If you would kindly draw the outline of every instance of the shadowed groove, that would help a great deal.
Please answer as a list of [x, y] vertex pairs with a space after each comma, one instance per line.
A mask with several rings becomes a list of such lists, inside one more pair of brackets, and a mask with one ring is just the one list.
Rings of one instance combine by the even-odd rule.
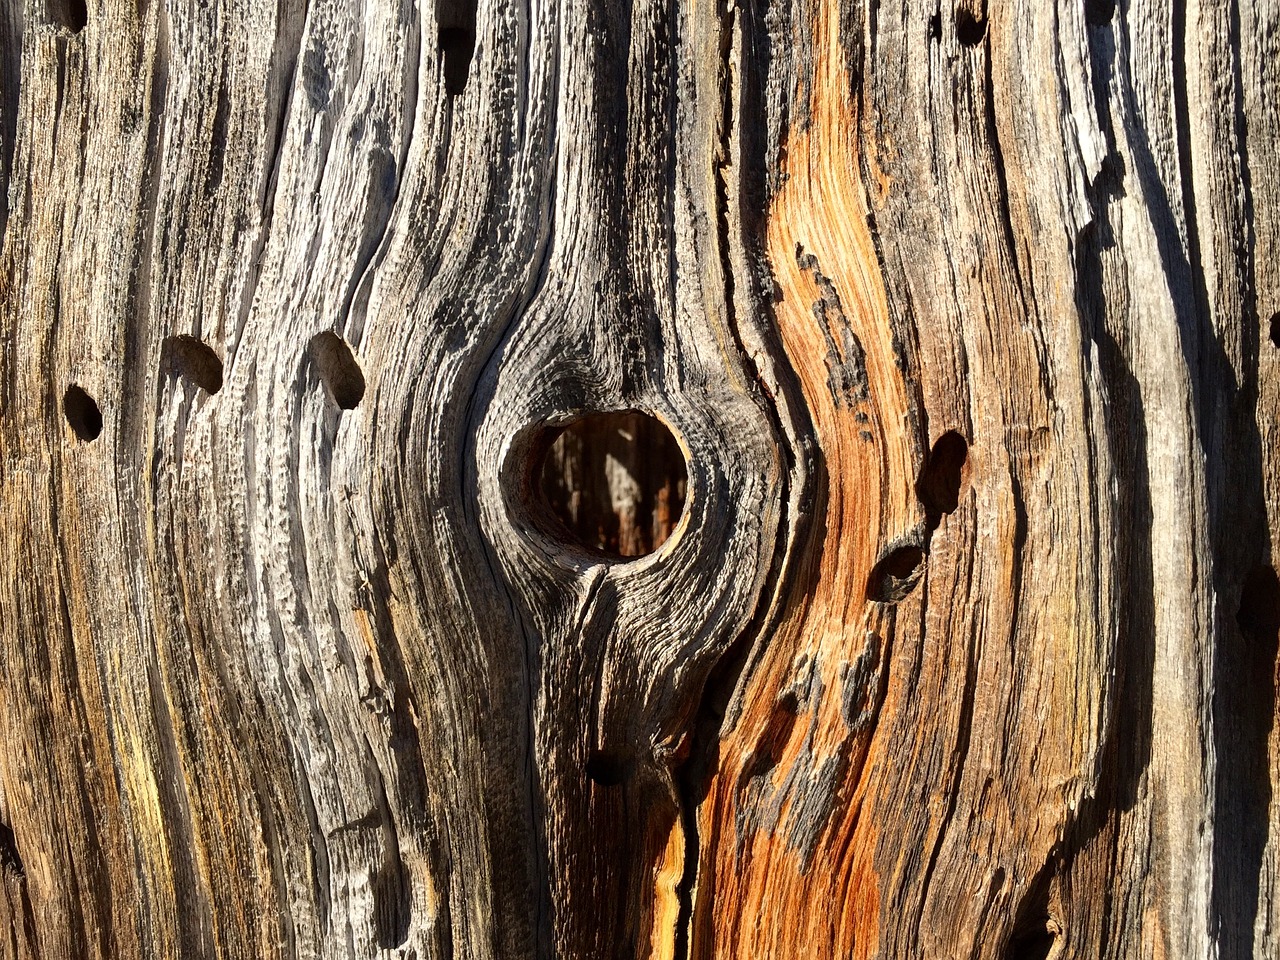
[[437, 0], [436, 9], [439, 51], [442, 62], [442, 71], [447, 94], [452, 97], [463, 93], [468, 81], [476, 44], [476, 0]]
[[985, 15], [975, 13], [966, 7], [961, 6], [956, 12], [956, 34], [959, 41], [964, 47], [976, 47], [985, 39], [987, 27]]

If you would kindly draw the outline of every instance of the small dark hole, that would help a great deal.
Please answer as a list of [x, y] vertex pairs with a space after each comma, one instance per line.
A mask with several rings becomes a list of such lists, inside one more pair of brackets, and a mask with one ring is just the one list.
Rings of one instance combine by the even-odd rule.
[[81, 440], [87, 442], [95, 440], [102, 432], [103, 420], [99, 407], [90, 395], [77, 385], [71, 385], [66, 391], [63, 398], [63, 410], [68, 423], [75, 434]]
[[960, 7], [956, 13], [956, 31], [959, 42], [966, 47], [974, 47], [980, 44], [985, 37], [987, 25], [985, 17], [979, 17], [965, 7]]
[[1033, 927], [1016, 934], [1010, 944], [1006, 960], [1050, 960], [1059, 941], [1059, 936], [1056, 924], [1047, 919], [1037, 922]]
[[88, 18], [86, 0], [46, 0], [46, 18], [48, 22], [64, 28], [74, 33], [80, 32], [87, 24]]
[[1086, 0], [1085, 7], [1086, 23], [1095, 26], [1102, 26], [1110, 23], [1114, 15], [1116, 5], [1114, 0]]
[[633, 411], [596, 414], [583, 417], [550, 436], [540, 467], [538, 483], [545, 504], [554, 520], [552, 534], [568, 537], [592, 550], [616, 557], [638, 557], [653, 552], [670, 537], [684, 509], [688, 472], [681, 447], [669, 429], [654, 417]]
[[928, 24], [927, 35], [930, 40], [935, 41], [940, 40], [942, 35], [942, 18], [940, 13], [935, 12], [929, 19]]
[[964, 468], [967, 460], [968, 442], [956, 431], [947, 431], [940, 436], [934, 444], [916, 483], [917, 496], [925, 507], [928, 524], [931, 530], [936, 528], [942, 515], [953, 513], [958, 506]]
[[216, 394], [223, 385], [223, 362], [211, 347], [196, 337], [181, 335], [167, 338], [162, 345], [162, 362], [169, 373], [183, 377], [192, 382], [209, 394]]
[[599, 750], [592, 753], [586, 764], [586, 774], [592, 782], [601, 786], [616, 786], [622, 783], [630, 773], [631, 763], [627, 758], [620, 754], [614, 752]]
[[332, 399], [342, 409], [354, 409], [362, 400], [366, 387], [365, 379], [360, 367], [347, 343], [335, 333], [327, 331], [313, 337], [309, 346], [310, 355], [321, 380]]
[[461, 95], [465, 90], [474, 53], [476, 39], [474, 30], [460, 27], [440, 28], [439, 38], [446, 92], [451, 96]]
[[13, 830], [6, 824], [0, 823], [0, 868], [14, 876], [21, 877], [25, 875], [24, 865], [16, 844], [16, 840]]
[[1269, 325], [1269, 338], [1274, 347], [1280, 348], [1280, 310], [1272, 315]]
[[921, 547], [914, 545], [904, 545], [891, 550], [874, 566], [868, 579], [867, 596], [869, 600], [882, 603], [897, 603], [909, 594], [921, 577], [924, 566], [924, 553]]

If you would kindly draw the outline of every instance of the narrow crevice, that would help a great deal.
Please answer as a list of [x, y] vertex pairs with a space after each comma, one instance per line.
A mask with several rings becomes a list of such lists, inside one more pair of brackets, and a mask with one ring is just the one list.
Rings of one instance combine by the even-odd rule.
[[925, 907], [929, 900], [930, 890], [947, 833], [947, 826], [953, 823], [961, 792], [961, 786], [969, 756], [973, 731], [973, 716], [978, 695], [976, 678], [978, 667], [974, 649], [975, 638], [970, 636], [965, 654], [964, 671], [959, 715], [955, 724], [956, 738], [951, 762], [947, 769], [947, 781], [942, 789], [947, 798], [945, 811], [934, 834], [934, 839], [924, 871], [917, 901], [918, 909], [912, 922], [918, 927], [922, 924]]
[[382, 857], [377, 868], [373, 873], [371, 887], [376, 936], [379, 947], [384, 950], [393, 950], [407, 942], [412, 921], [413, 900], [410, 874], [403, 860], [397, 826], [388, 800], [384, 776], [379, 768], [372, 776], [377, 804], [376, 822], [380, 822], [383, 844]]
[[1274, 347], [1280, 348], [1280, 310], [1271, 316], [1269, 323], [1269, 337], [1270, 341]]
[[690, 944], [693, 939], [694, 909], [693, 892], [698, 880], [701, 852], [698, 824], [698, 809], [706, 795], [712, 774], [719, 766], [720, 734], [728, 701], [746, 664], [750, 643], [742, 650], [721, 660], [708, 678], [693, 722], [692, 743], [689, 758], [676, 772], [676, 780], [680, 823], [684, 841], [683, 872], [676, 888], [678, 910], [675, 928], [674, 960], [690, 960]]
[[412, 918], [412, 903], [409, 873], [400, 854], [398, 846], [390, 842], [384, 852], [384, 859], [373, 874], [371, 885], [374, 921], [377, 942], [380, 949], [393, 950], [403, 945], [408, 939]]
[[[746, 668], [757, 637], [763, 633], [770, 615], [767, 607], [758, 610], [741, 634], [734, 639], [707, 676], [692, 720], [690, 755], [675, 773], [684, 845], [683, 871], [676, 888], [678, 908], [673, 949], [673, 960], [689, 960], [694, 934], [694, 890], [698, 883], [701, 851], [697, 814], [719, 762], [720, 735], [731, 696]], [[736, 75], [732, 67], [736, 22], [735, 7], [725, 0], [719, 0], [717, 12], [720, 20], [721, 98], [718, 132], [721, 163], [715, 164], [715, 219], [717, 247], [724, 282], [727, 327], [732, 331], [739, 357], [750, 356], [742, 342], [735, 307], [736, 292], [734, 265], [731, 258], [729, 196], [725, 164], [731, 156], [735, 92], [729, 78]], [[779, 537], [769, 567], [771, 577], [785, 571], [786, 537]], [[786, 484], [790, 474], [783, 473], [779, 500], [782, 510], [778, 530], [786, 530], [787, 516]], [[780, 437], [785, 435], [776, 420], [773, 424]]]
[[469, 77], [471, 63], [473, 59], [476, 39], [474, 31], [461, 28], [441, 28], [439, 35], [440, 50], [443, 62], [443, 75], [447, 94], [452, 97], [460, 96], [465, 90]]
[[223, 363], [213, 348], [198, 338], [187, 335], [167, 337], [162, 346], [162, 364], [169, 375], [183, 378], [210, 394], [217, 394], [223, 386]]
[[87, 25], [88, 17], [86, 0], [46, 0], [45, 7], [45, 16], [47, 22], [67, 30], [74, 34], [80, 32]]
[[[278, 112], [273, 115], [270, 106], [263, 111], [263, 129], [273, 131], [272, 136], [264, 140], [260, 148], [264, 160], [259, 190], [259, 226], [255, 233], [248, 261], [250, 265], [249, 275], [239, 302], [234, 333], [228, 339], [229, 344], [238, 341], [246, 326], [261, 278], [263, 252], [273, 227], [276, 195], [281, 174], [294, 93], [302, 34], [306, 20], [306, 14], [300, 18], [286, 17], [277, 23], [277, 32], [270, 56], [271, 77], [280, 77], [278, 85], [268, 79], [262, 94]], [[283, 59], [283, 68], [277, 65]]]
[[7, 3], [0, 6], [0, 50], [15, 51], [14, 55], [0, 56], [0, 247], [2, 247], [6, 231], [9, 212], [8, 202], [9, 187], [20, 102], [22, 77], [20, 52], [23, 46], [24, 25], [22, 3]]
[[446, 92], [451, 97], [461, 95], [465, 90], [474, 56], [477, 36], [476, 30], [477, 0], [437, 0], [436, 9], [439, 49]]
[[[708, 673], [690, 724], [688, 758], [675, 770], [684, 842], [684, 871], [677, 885], [678, 910], [673, 960], [688, 960], [696, 947], [710, 936], [717, 877], [704, 875], [698, 814], [720, 765], [721, 732], [738, 724], [741, 703], [733, 698], [766, 649], [762, 638], [770, 636], [786, 608], [785, 597], [805, 595], [814, 572], [797, 559], [821, 539], [826, 494], [824, 461], [798, 383], [784, 363], [769, 383], [761, 374], [762, 364], [744, 361], [762, 392], [762, 405], [780, 450], [777, 533], [762, 582], [772, 585], [772, 600], [763, 598], [751, 618]], [[738, 357], [751, 358], [755, 352], [744, 344], [739, 324], [759, 322], [755, 330], [775, 356], [784, 356], [774, 309], [776, 290], [767, 270], [745, 269], [746, 289], [738, 290], [732, 247], [736, 241], [748, 264], [766, 262], [761, 238], [766, 224], [760, 212], [776, 183], [770, 171], [766, 86], [751, 55], [740, 57], [741, 73], [734, 67], [734, 37], [748, 49], [769, 41], [768, 17], [754, 5], [720, 3], [722, 100], [719, 130], [719, 156], [730, 159], [735, 141], [741, 151], [741, 166], [715, 165], [716, 232], [725, 286], [726, 322]], [[737, 176], [739, 206], [731, 211], [727, 175]], [[751, 308], [742, 320], [735, 308], [739, 291]], [[778, 136], [784, 141], [791, 119], [784, 109]], [[763, 756], [752, 761], [758, 767], [770, 762]], [[793, 504], [805, 505], [798, 514], [793, 514]], [[736, 76], [740, 90], [728, 82]]]
[[311, 339], [308, 350], [311, 361], [329, 396], [338, 407], [345, 410], [354, 409], [363, 399], [366, 387], [364, 375], [348, 344], [335, 333], [326, 330]]
[[260, 204], [262, 224], [260, 236], [264, 237], [269, 229], [274, 208], [274, 199], [281, 170], [281, 163], [287, 134], [296, 68], [296, 49], [294, 59], [289, 63], [281, 82], [281, 88], [286, 92], [273, 126], [274, 132], [273, 138], [262, 148], [266, 159], [264, 165], [263, 190]]
[[[987, 56], [984, 61], [984, 96], [987, 132], [989, 136], [992, 161], [998, 184], [997, 200], [1000, 208], [1000, 219], [1009, 260], [1016, 281], [1014, 288], [1017, 292], [1022, 317], [1029, 314], [1026, 293], [1027, 285], [1024, 281], [1017, 237], [1014, 230], [1015, 219], [1010, 204], [1010, 191], [1007, 168], [1000, 134], [995, 86], [993, 57]], [[980, 28], [985, 32], [987, 23], [983, 18]]]
[[1056, 924], [1051, 918], [1045, 916], [1036, 919], [1014, 935], [1006, 954], [1006, 960], [1050, 960], [1058, 954], [1057, 948], [1061, 938], [1060, 932]]
[[[367, 188], [368, 205], [363, 239], [339, 315], [342, 325], [357, 339], [363, 335], [375, 272], [383, 262], [394, 232], [391, 227], [401, 194], [417, 127], [417, 110], [407, 109], [403, 116], [403, 130], [396, 154], [392, 154], [389, 143], [381, 143], [376, 134], [374, 140], [379, 144], [370, 155], [370, 178]], [[406, 56], [403, 88], [405, 104], [416, 104], [422, 83], [421, 32], [419, 28], [413, 32], [414, 45], [411, 55]]]
[[[161, 261], [154, 253], [162, 242], [160, 234], [165, 205], [161, 200], [162, 164], [152, 161], [142, 168], [137, 186], [142, 220], [135, 234], [140, 239], [140, 247], [132, 261], [136, 268], [129, 271], [126, 298], [127, 316], [139, 318], [153, 317], [153, 267]], [[131, 101], [130, 126], [146, 123], [146, 156], [153, 158], [162, 158], [169, 135], [167, 101], [171, 78], [172, 26], [168, 7], [161, 2], [154, 7], [154, 56], [147, 68], [149, 84], [138, 84], [149, 89], [149, 98]], [[116, 428], [123, 449], [138, 450], [148, 444], [153, 424], [138, 405], [125, 404], [119, 412]], [[130, 323], [120, 369], [133, 370], [150, 361], [149, 350], [153, 347], [147, 334], [149, 322]], [[163, 316], [165, 308], [160, 306], [158, 313]]]
[[69, 386], [63, 396], [63, 411], [67, 422], [75, 434], [81, 441], [90, 442], [96, 439], [101, 433], [103, 425], [103, 417], [95, 400], [82, 388], [77, 385]]
[[224, 76], [219, 85], [209, 143], [209, 157], [205, 180], [204, 196], [211, 198], [216, 196], [221, 186], [225, 172], [232, 107], [230, 93], [228, 89], [228, 77]]

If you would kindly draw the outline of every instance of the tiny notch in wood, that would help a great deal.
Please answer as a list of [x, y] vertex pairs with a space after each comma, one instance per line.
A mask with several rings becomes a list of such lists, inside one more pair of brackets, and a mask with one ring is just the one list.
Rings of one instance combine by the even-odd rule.
[[223, 362], [211, 346], [196, 337], [187, 335], [179, 335], [166, 338], [162, 346], [162, 362], [167, 374], [185, 379], [211, 395], [219, 392], [223, 384]]

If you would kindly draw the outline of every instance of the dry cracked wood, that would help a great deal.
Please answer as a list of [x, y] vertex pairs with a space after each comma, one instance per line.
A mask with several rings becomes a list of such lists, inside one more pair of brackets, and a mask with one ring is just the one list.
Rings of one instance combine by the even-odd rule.
[[1280, 8], [1268, 1], [958, 0], [510, 0], [0, 0], [0, 956], [7, 958], [297, 957], [512, 958], [1262, 958], [1280, 955], [1280, 748], [1277, 709], [1280, 509]]

